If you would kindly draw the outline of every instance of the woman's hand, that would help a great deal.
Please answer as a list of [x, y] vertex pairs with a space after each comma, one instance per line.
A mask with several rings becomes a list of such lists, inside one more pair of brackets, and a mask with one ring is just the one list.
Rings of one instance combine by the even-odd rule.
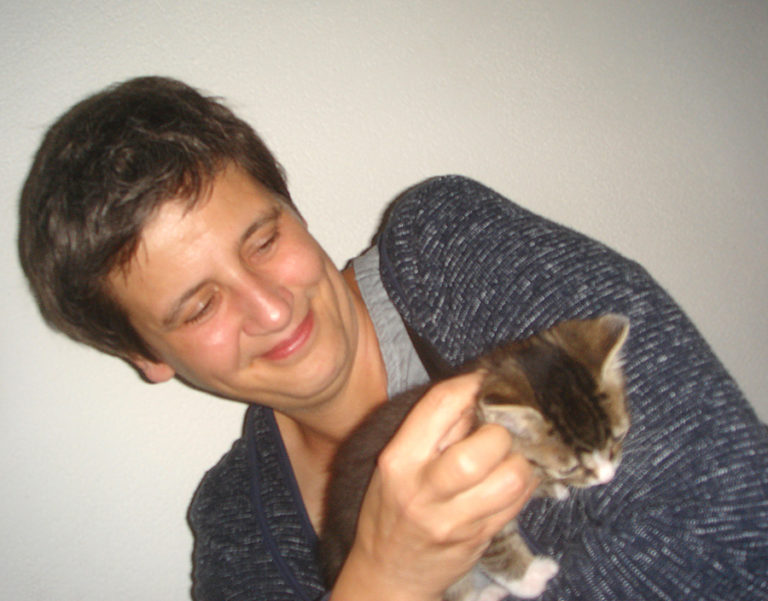
[[487, 423], [466, 437], [474, 418], [474, 398], [480, 383], [480, 374], [471, 374], [451, 379], [433, 386], [416, 405], [381, 455], [361, 509], [355, 542], [334, 588], [333, 601], [360, 599], [363, 591], [365, 599], [440, 600], [445, 589], [467, 572], [480, 557], [495, 533], [517, 514], [536, 486], [529, 463], [522, 456], [511, 454], [511, 437], [504, 427]]

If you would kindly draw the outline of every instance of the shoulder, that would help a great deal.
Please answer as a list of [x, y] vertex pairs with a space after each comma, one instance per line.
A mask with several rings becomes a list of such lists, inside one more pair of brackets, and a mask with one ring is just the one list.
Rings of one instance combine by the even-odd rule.
[[188, 511], [188, 520], [194, 536], [193, 567], [194, 599], [210, 601], [225, 598], [230, 593], [244, 588], [243, 581], [252, 570], [246, 563], [254, 563], [243, 548], [244, 539], [259, 537], [253, 526], [255, 520], [249, 496], [248, 475], [248, 466], [245, 441], [239, 438], [231, 448], [203, 477], [194, 495]]
[[199, 484], [191, 502], [189, 512], [189, 520], [195, 530], [204, 529], [208, 527], [216, 527], [218, 523], [227, 521], [224, 514], [233, 513], [241, 513], [247, 509], [248, 503], [248, 485], [248, 465], [245, 447], [245, 442], [242, 438], [235, 441], [231, 449], [221, 457], [217, 463], [205, 473]]
[[255, 514], [252, 485], [256, 475], [254, 461], [249, 457], [248, 430], [252, 429], [260, 435], [261, 446], [270, 449], [275, 446], [272, 439], [268, 417], [269, 411], [262, 407], [256, 405], [249, 408], [244, 421], [244, 435], [235, 441], [230, 449], [219, 460], [216, 464], [205, 473], [195, 492], [189, 508], [188, 518], [196, 537], [221, 536], [231, 529], [236, 530], [242, 527], [241, 521], [253, 520]]
[[270, 409], [253, 404], [248, 410], [244, 426], [245, 433], [203, 478], [190, 505], [188, 517], [195, 540], [193, 557], [195, 598], [208, 601], [239, 598], [296, 599], [295, 590], [304, 591], [300, 598], [310, 599], [318, 597], [323, 590], [314, 562], [313, 534], [300, 502], [300, 497]]
[[393, 202], [386, 216], [382, 232], [396, 233], [403, 227], [411, 227], [416, 231], [423, 231], [425, 227], [432, 230], [443, 225], [454, 225], [459, 227], [467, 223], [469, 219], [478, 219], [491, 212], [501, 210], [506, 213], [522, 215], [525, 211], [520, 207], [487, 186], [470, 178], [459, 175], [444, 175], [427, 179], [405, 190]]
[[409, 187], [399, 195], [396, 202], [402, 205], [422, 201], [442, 203], [463, 204], [478, 202], [484, 202], [494, 197], [500, 198], [499, 194], [488, 186], [469, 177], [456, 174], [447, 174], [428, 178]]
[[[563, 319], [591, 316], [604, 312], [626, 312], [627, 286], [641, 286], [649, 281], [642, 269], [600, 243], [530, 211], [479, 182], [460, 176], [443, 176], [427, 180], [407, 190], [396, 199], [388, 213], [378, 239], [382, 281], [404, 319], [427, 339], [432, 340], [439, 332], [427, 330], [453, 323], [458, 328], [469, 325], [472, 335], [477, 335], [469, 345], [472, 353], [507, 339], [525, 337]], [[466, 346], [468, 341], [461, 336], [448, 355], [452, 364], [463, 355], [458, 345]]]

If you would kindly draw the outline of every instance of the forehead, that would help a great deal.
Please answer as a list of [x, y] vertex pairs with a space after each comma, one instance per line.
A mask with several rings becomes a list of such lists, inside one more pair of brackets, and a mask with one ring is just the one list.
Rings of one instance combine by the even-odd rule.
[[187, 198], [172, 198], [161, 205], [149, 218], [143, 227], [136, 247], [128, 262], [110, 272], [107, 281], [111, 293], [132, 318], [136, 311], [163, 299], [188, 283], [193, 278], [205, 276], [205, 271], [218, 251], [235, 249], [245, 234], [257, 224], [269, 219], [284, 204], [276, 193], [271, 192], [240, 169], [229, 167], [215, 177], [196, 203], [191, 204]]
[[193, 220], [196, 214], [206, 214], [205, 219], [210, 219], [213, 214], [219, 216], [224, 213], [236, 211], [253, 211], [264, 210], [282, 203], [280, 196], [255, 179], [245, 171], [233, 164], [229, 164], [201, 186], [197, 193], [187, 194], [183, 192], [178, 196], [172, 196], [158, 207], [156, 211], [152, 214], [142, 228], [142, 238], [151, 234], [149, 230], [163, 220], [183, 219], [191, 215]]

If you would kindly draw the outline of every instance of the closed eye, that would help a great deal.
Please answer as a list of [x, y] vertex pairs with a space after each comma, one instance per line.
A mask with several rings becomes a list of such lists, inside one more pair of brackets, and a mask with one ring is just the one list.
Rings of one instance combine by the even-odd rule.
[[268, 236], [268, 237], [258, 242], [255, 247], [252, 254], [257, 255], [261, 255], [265, 254], [274, 246], [278, 239], [279, 235], [279, 232], [276, 227]]
[[250, 261], [257, 259], [266, 254], [270, 251], [278, 240], [280, 231], [278, 225], [279, 219], [282, 213], [281, 208], [276, 206], [270, 213], [258, 219], [246, 229], [241, 239], [242, 256]]
[[192, 325], [201, 321], [213, 310], [215, 303], [215, 295], [210, 295], [201, 302], [197, 304], [197, 307], [192, 314], [192, 315], [184, 320], [184, 325]]

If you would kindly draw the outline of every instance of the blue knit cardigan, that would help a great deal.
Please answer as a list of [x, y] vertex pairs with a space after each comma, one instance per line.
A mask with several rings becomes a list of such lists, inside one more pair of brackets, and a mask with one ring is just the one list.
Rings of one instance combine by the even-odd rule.
[[[534, 499], [520, 515], [521, 528], [534, 551], [557, 558], [562, 568], [540, 599], [548, 601], [693, 600], [768, 601], [768, 435], [739, 390], [680, 308], [641, 267], [590, 239], [533, 214], [475, 182], [461, 177], [434, 178], [404, 193], [390, 211], [378, 237], [381, 276], [387, 292], [406, 323], [450, 364], [457, 366], [504, 340], [526, 337], [563, 319], [617, 312], [628, 316], [632, 325], [624, 353], [632, 422], [620, 470], [609, 485], [573, 492], [568, 500]], [[203, 479], [190, 508], [189, 519], [195, 533], [194, 592], [197, 600], [318, 600], [324, 593], [313, 555], [316, 542], [271, 411], [258, 405], [248, 410], [243, 437]]]

